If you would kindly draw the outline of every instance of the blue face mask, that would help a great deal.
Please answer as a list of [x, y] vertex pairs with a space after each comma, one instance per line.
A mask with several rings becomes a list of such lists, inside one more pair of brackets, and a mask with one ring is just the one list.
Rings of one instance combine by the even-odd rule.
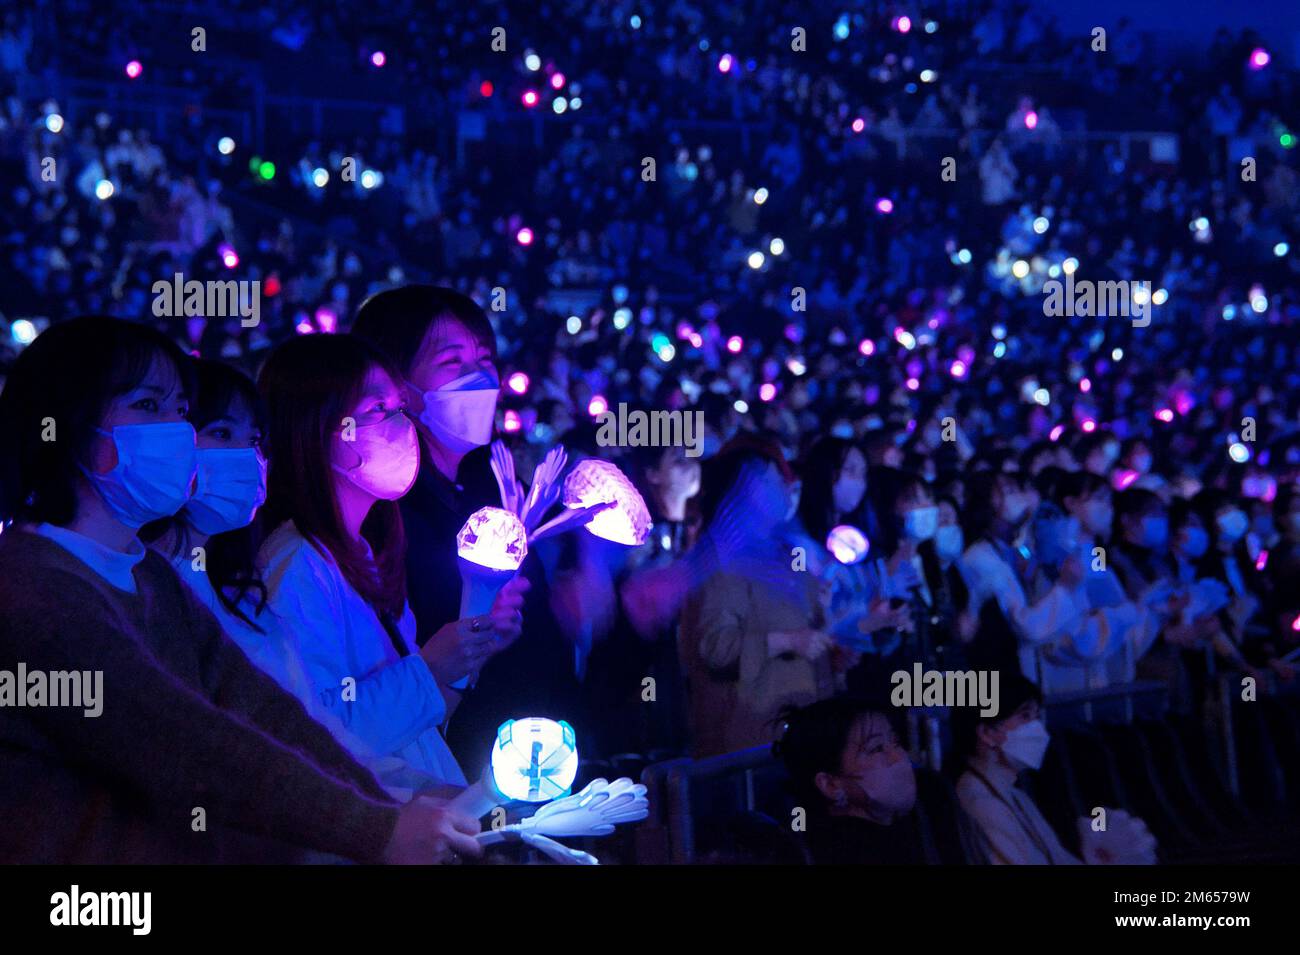
[[198, 467], [195, 493], [184, 508], [185, 518], [200, 533], [211, 535], [247, 526], [266, 497], [266, 462], [257, 448], [204, 448], [197, 451]]
[[1160, 550], [1167, 545], [1169, 533], [1168, 518], [1163, 515], [1148, 515], [1142, 519], [1140, 541], [1143, 546], [1151, 549]]
[[938, 525], [939, 510], [935, 505], [910, 509], [903, 516], [903, 528], [905, 535], [916, 541], [923, 541], [931, 539], [935, 535]]
[[110, 432], [97, 428], [97, 432], [113, 439], [118, 461], [116, 466], [105, 475], [81, 468], [115, 517], [128, 527], [138, 528], [149, 522], [176, 514], [189, 499], [196, 471], [196, 435], [192, 425], [185, 421], [117, 426]]
[[956, 524], [939, 526], [935, 531], [934, 542], [937, 555], [944, 563], [949, 563], [957, 559], [964, 550], [964, 537], [961, 527]]
[[1185, 530], [1185, 541], [1182, 551], [1185, 556], [1190, 559], [1198, 559], [1207, 552], [1209, 541], [1209, 535], [1203, 528], [1196, 526], [1187, 526]]

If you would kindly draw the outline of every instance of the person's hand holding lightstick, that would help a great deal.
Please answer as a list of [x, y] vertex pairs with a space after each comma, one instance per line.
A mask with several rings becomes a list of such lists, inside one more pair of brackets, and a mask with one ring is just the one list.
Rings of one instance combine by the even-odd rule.
[[482, 854], [481, 844], [474, 838], [482, 830], [477, 819], [461, 811], [448, 801], [430, 797], [419, 797], [401, 807], [396, 825], [383, 854], [383, 861], [388, 864], [433, 864], [451, 861], [458, 854], [476, 857]]
[[516, 576], [508, 581], [498, 594], [489, 611], [484, 615], [452, 621], [438, 630], [421, 648], [420, 653], [441, 685], [449, 685], [479, 671], [489, 658], [512, 643], [522, 632], [522, 608], [525, 594], [531, 586], [527, 578]]
[[[463, 586], [460, 612], [461, 622], [473, 633], [482, 633], [492, 642], [472, 644], [483, 660], [496, 647], [497, 637], [491, 633], [498, 624], [502, 633], [509, 641], [517, 637], [522, 615], [522, 593], [527, 587], [518, 585], [503, 597], [506, 586], [512, 581], [527, 554], [528, 547], [524, 525], [515, 514], [502, 508], [484, 507], [473, 513], [457, 535], [457, 551]], [[477, 672], [475, 667], [468, 672], [472, 678]]]

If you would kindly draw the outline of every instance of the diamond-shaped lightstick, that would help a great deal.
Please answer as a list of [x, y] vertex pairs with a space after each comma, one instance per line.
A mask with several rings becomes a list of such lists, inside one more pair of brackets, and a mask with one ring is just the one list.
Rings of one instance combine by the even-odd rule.
[[524, 525], [516, 515], [502, 508], [488, 506], [480, 509], [471, 515], [457, 535], [457, 552], [459, 557], [485, 568], [513, 571], [517, 570], [527, 555], [528, 547]]
[[643, 498], [629, 479], [612, 463], [594, 458], [587, 458], [577, 463], [564, 482], [563, 502], [566, 507], [575, 508], [610, 502], [616, 505], [595, 515], [585, 526], [595, 536], [617, 543], [635, 546], [644, 542], [652, 526], [649, 513]]

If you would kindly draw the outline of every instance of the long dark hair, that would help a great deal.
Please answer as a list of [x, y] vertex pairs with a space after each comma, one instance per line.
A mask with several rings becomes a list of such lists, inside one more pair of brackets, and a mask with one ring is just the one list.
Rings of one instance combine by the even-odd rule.
[[[241, 604], [251, 595], [253, 599], [254, 615], [262, 613], [268, 598], [267, 589], [256, 566], [256, 555], [260, 540], [258, 521], [246, 526], [210, 536], [204, 546], [206, 571], [218, 600], [225, 609], [255, 629], [263, 630], [242, 608]], [[252, 414], [255, 427], [265, 436], [268, 428], [265, 406], [254, 382], [242, 372], [222, 362], [209, 359], [192, 359], [190, 365], [194, 386], [190, 394], [190, 421], [198, 432], [217, 420], [231, 415], [240, 404]], [[174, 560], [189, 550], [190, 529], [183, 510], [174, 516], [141, 528], [141, 538], [147, 541], [158, 539], [168, 530], [174, 532], [170, 557]]]
[[260, 523], [266, 532], [290, 519], [301, 534], [336, 562], [347, 581], [381, 615], [401, 616], [406, 601], [405, 538], [399, 509], [396, 501], [376, 501], [361, 529], [374, 557], [367, 554], [364, 546], [347, 538], [333, 486], [330, 452], [331, 437], [360, 396], [369, 372], [378, 367], [400, 382], [400, 373], [373, 347], [353, 335], [311, 335], [289, 340], [273, 351], [257, 381], [268, 413], [269, 458], [268, 497]]
[[[825, 541], [835, 519], [835, 508], [833, 492], [836, 477], [844, 466], [849, 454], [856, 446], [852, 441], [836, 437], [822, 437], [808, 449], [798, 469], [802, 484], [798, 514], [804, 529], [817, 543]], [[843, 515], [849, 523], [853, 523], [852, 515]]]
[[490, 352], [494, 363], [498, 355], [494, 330], [485, 312], [468, 296], [446, 287], [418, 284], [412, 284], [378, 292], [367, 298], [359, 308], [351, 330], [354, 335], [370, 343], [391, 361], [401, 373], [397, 380], [408, 377], [413, 363], [430, 328], [440, 320], [454, 320], [463, 325], [480, 344]]
[[76, 519], [79, 466], [87, 461], [92, 443], [112, 401], [136, 388], [146, 377], [155, 360], [170, 361], [189, 393], [185, 354], [162, 333], [146, 325], [108, 317], [89, 316], [58, 323], [40, 334], [18, 357], [0, 394], [0, 441], [5, 451], [0, 457], [0, 524], [10, 520], [66, 526]]

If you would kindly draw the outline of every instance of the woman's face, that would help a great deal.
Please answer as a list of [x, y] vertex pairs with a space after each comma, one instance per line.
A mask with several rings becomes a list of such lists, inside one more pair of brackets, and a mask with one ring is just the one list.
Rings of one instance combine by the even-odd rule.
[[197, 432], [197, 446], [202, 449], [219, 449], [262, 448], [263, 435], [260, 428], [256, 425], [252, 410], [243, 399], [236, 396], [224, 413], [210, 422]]
[[[100, 424], [101, 429], [111, 433], [116, 426], [168, 423], [187, 420], [189, 412], [189, 402], [177, 369], [169, 359], [159, 355], [153, 361], [141, 382], [129, 391], [112, 399]], [[98, 434], [91, 447], [91, 471], [102, 474], [110, 472], [118, 463], [116, 448], [112, 439]]]
[[423, 393], [436, 390], [451, 381], [477, 371], [486, 371], [495, 378], [499, 376], [489, 348], [477, 339], [465, 325], [453, 319], [440, 319], [430, 326], [411, 366], [410, 381], [416, 394], [411, 396], [412, 411], [417, 414], [423, 409]]
[[[355, 430], [370, 425], [379, 424], [406, 407], [402, 390], [384, 369], [374, 367], [368, 373], [359, 397], [344, 413], [344, 427], [331, 435], [331, 463], [348, 472], [358, 466], [360, 457], [355, 447]], [[349, 420], [354, 423], [354, 428], [347, 428]], [[342, 479], [336, 472], [335, 478]]]
[[886, 718], [879, 713], [867, 713], [857, 718], [851, 731], [841, 758], [841, 773], [824, 788], [834, 788], [831, 799], [847, 798], [848, 804], [858, 809], [892, 814], [911, 810], [916, 798], [916, 781], [909, 757]]

